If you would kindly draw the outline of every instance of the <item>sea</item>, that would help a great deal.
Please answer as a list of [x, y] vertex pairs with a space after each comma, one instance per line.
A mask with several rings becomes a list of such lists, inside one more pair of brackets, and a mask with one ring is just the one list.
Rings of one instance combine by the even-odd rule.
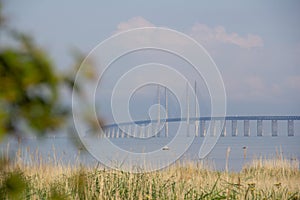
[[[220, 171], [226, 170], [233, 171], [240, 171], [245, 165], [250, 163], [255, 159], [267, 159], [282, 158], [290, 160], [300, 160], [300, 134], [295, 134], [295, 136], [288, 136], [280, 135], [275, 137], [268, 135], [259, 137], [253, 134], [248, 137], [242, 136], [230, 136], [220, 137], [211, 152], [204, 158], [200, 159], [198, 155], [204, 138], [202, 137], [195, 137], [192, 143], [177, 161], [182, 163], [190, 161], [195, 162], [206, 162], [212, 169]], [[95, 156], [84, 148], [78, 141], [69, 136], [50, 136], [41, 138], [22, 138], [20, 141], [15, 138], [7, 138], [2, 141], [0, 145], [1, 156], [8, 156], [12, 159], [19, 159], [26, 163], [31, 164], [36, 162], [51, 163], [55, 162], [66, 165], [86, 165], [90, 166], [102, 164]], [[113, 144], [124, 150], [131, 152], [150, 152], [164, 148], [168, 154], [179, 150], [170, 148], [167, 146], [172, 138], [160, 137], [154, 137], [146, 139], [124, 138], [107, 138]], [[100, 138], [94, 139], [95, 145], [99, 139], [99, 145], [103, 145]], [[109, 159], [114, 160], [114, 155], [106, 155], [112, 157]], [[178, 141], [186, 142], [183, 139]], [[100, 147], [105, 149], [105, 146]]]

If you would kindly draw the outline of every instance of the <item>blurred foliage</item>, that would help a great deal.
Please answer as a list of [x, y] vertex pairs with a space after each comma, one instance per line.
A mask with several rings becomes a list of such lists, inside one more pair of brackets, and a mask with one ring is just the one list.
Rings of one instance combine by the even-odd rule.
[[39, 133], [44, 133], [48, 130], [53, 130], [59, 127], [62, 123], [67, 113], [67, 110], [61, 107], [58, 100], [58, 87], [62, 80], [55, 72], [52, 64], [45, 53], [35, 45], [31, 38], [23, 34], [14, 32], [13, 36], [19, 45], [18, 47], [10, 47], [0, 48], [0, 78], [1, 82], [0, 93], [0, 136], [6, 133], [11, 134], [19, 134], [20, 128], [19, 123], [22, 121], [32, 129]]
[[[0, 0], [0, 36], [8, 40], [5, 45], [0, 43], [0, 143], [3, 136], [12, 135], [21, 138], [27, 130], [38, 135], [41, 135], [68, 127], [62, 125], [67, 125], [71, 116], [70, 103], [70, 99], [66, 98], [74, 91], [80, 98], [80, 100], [86, 103], [82, 85], [95, 80], [95, 74], [92, 70], [87, 71], [82, 81], [75, 85], [75, 76], [80, 64], [85, 57], [77, 51], [73, 51], [75, 64], [69, 71], [58, 73], [48, 54], [36, 44], [30, 36], [9, 28], [3, 15], [2, 1]], [[29, 191], [31, 182], [30, 176], [25, 177], [22, 171], [17, 169], [9, 171], [9, 157], [0, 156], [0, 199], [23, 199], [33, 194]], [[42, 199], [65, 199], [69, 197], [63, 189], [64, 184], [53, 184], [49, 191], [41, 192]], [[84, 197], [85, 173], [78, 173], [70, 181], [75, 184], [73, 190], [78, 191], [80, 199]], [[97, 127], [94, 122], [101, 123], [101, 121], [91, 119], [90, 114], [82, 115], [82, 122], [90, 127]], [[72, 138], [76, 146], [81, 150], [85, 149], [80, 140], [74, 136], [79, 136], [75, 133]], [[72, 123], [70, 129], [73, 135], [76, 131]], [[94, 69], [92, 63], [90, 69]]]
[[24, 193], [29, 186], [28, 184], [29, 184], [24, 175], [21, 171], [15, 170], [17, 171], [9, 172], [3, 172], [1, 173], [2, 179], [0, 186], [0, 199], [21, 199]]
[[[0, 140], [5, 135], [15, 135], [21, 138], [25, 129], [40, 135], [59, 129], [67, 120], [70, 115], [70, 104], [63, 106], [66, 102], [65, 95], [69, 96], [73, 89], [81, 96], [80, 85], [74, 85], [75, 74], [84, 58], [84, 56], [77, 51], [73, 52], [75, 59], [75, 64], [73, 68], [65, 73], [60, 73], [56, 72], [55, 68], [48, 55], [44, 50], [38, 47], [30, 36], [11, 29], [5, 22], [2, 12], [1, 0], [0, 1], [0, 26], [1, 34], [4, 34], [10, 40], [9, 45], [4, 46], [0, 44], [0, 132]], [[88, 117], [82, 121], [93, 125], [93, 123]], [[93, 79], [86, 74], [87, 81]], [[62, 89], [67, 90], [62, 94]]]

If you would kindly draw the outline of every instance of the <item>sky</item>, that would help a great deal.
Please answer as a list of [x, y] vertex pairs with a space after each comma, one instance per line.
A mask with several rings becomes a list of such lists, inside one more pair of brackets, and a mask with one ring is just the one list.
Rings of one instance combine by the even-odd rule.
[[[25, 1], [9, 0], [4, 0], [4, 11], [11, 26], [21, 31], [31, 34], [36, 40], [51, 56], [58, 68], [63, 69], [71, 65], [74, 59], [71, 54], [71, 50], [75, 48], [87, 54], [99, 43], [114, 34], [129, 29], [150, 26], [170, 28], [189, 35], [204, 46], [218, 67], [222, 76], [226, 90], [227, 100], [227, 115], [300, 115], [300, 28], [299, 24], [300, 14], [300, 2], [295, 0], [284, 1], [274, 0], [260, 1], [256, 0], [252, 1], [176, 1], [172, 0], [160, 1], [91, 1], [67, 0], [61, 1], [29, 0]], [[137, 108], [132, 108], [134, 112], [139, 112], [143, 106], [144, 102], [137, 102]], [[102, 105], [103, 111], [108, 112]], [[143, 113], [137, 117], [142, 117]]]

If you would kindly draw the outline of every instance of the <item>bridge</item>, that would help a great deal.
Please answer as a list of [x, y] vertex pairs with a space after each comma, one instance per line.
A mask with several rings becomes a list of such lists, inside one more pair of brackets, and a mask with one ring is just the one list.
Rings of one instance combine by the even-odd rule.
[[[263, 136], [263, 125], [264, 121], [271, 121], [271, 136], [278, 136], [278, 121], [282, 121], [286, 122], [287, 136], [294, 136], [295, 133], [294, 128], [294, 121], [300, 121], [300, 116], [226, 116], [224, 117], [202, 117], [194, 118], [196, 117], [186, 118], [171, 118], [156, 120], [142, 120], [130, 122], [126, 122], [117, 124], [109, 124], [103, 126], [104, 131], [104, 135], [107, 137], [115, 138], [132, 137], [132, 135], [138, 137], [143, 135], [144, 137], [149, 132], [157, 130], [160, 124], [164, 123], [165, 131], [165, 137], [168, 137], [168, 123], [184, 122], [188, 126], [194, 125], [196, 129], [192, 130], [187, 130], [187, 135], [188, 137], [188, 132], [195, 131], [195, 136], [198, 137], [198, 136], [203, 137], [207, 134], [207, 123], [211, 123], [210, 126], [211, 130], [215, 130], [214, 125], [223, 120], [225, 123], [222, 131], [221, 136], [226, 136], [228, 131], [226, 129], [226, 124], [229, 123], [231, 124], [231, 136], [238, 136], [238, 121], [242, 121], [243, 125], [243, 136], [250, 136], [250, 121], [254, 121], [256, 124], [256, 136]], [[139, 125], [140, 130], [132, 130], [133, 125]], [[159, 131], [157, 135], [157, 137], [160, 137]], [[212, 134], [216, 134], [214, 131]], [[132, 134], [127, 134], [129, 132]]]
[[[210, 128], [209, 134], [216, 135], [216, 124], [223, 124], [221, 135], [223, 137], [227, 135], [226, 124], [230, 124], [230, 135], [234, 137], [238, 135], [238, 123], [243, 122], [243, 136], [250, 136], [250, 121], [256, 123], [256, 136], [264, 136], [263, 128], [266, 121], [271, 122], [271, 136], [275, 137], [278, 136], [278, 121], [283, 121], [286, 125], [286, 130], [287, 136], [295, 136], [295, 127], [294, 122], [300, 120], [300, 116], [237, 116], [201, 117], [197, 112], [197, 99], [196, 81], [195, 84], [194, 90], [195, 96], [195, 117], [190, 117], [190, 99], [188, 95], [188, 88], [187, 86], [186, 97], [187, 116], [184, 118], [168, 118], [168, 98], [167, 87], [164, 91], [165, 99], [164, 105], [166, 111], [164, 120], [160, 118], [160, 107], [158, 107], [157, 115], [157, 119], [153, 120], [137, 120], [137, 121], [108, 124], [103, 126], [104, 133], [101, 136], [112, 138], [137, 137], [148, 137], [156, 131], [155, 137], [159, 137], [164, 132], [166, 138], [169, 136], [169, 123], [183, 123], [187, 126], [186, 133], [187, 136], [194, 132], [196, 137], [202, 137], [206, 136], [208, 127]], [[158, 91], [157, 104], [161, 106], [160, 87], [159, 85], [157, 89]], [[164, 126], [164, 131], [159, 127]], [[209, 127], [206, 125], [210, 123]], [[189, 127], [192, 126], [192, 129]]]

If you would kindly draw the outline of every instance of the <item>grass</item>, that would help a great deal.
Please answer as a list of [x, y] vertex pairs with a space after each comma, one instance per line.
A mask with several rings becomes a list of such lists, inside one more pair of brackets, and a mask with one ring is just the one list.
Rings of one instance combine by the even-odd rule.
[[299, 164], [298, 160], [288, 160], [281, 157], [276, 157], [273, 159], [256, 159], [249, 163], [239, 172], [220, 172], [210, 169], [202, 163], [194, 163], [188, 162], [184, 164], [177, 163], [163, 170], [149, 173], [141, 173], [137, 174], [95, 167], [85, 167], [78, 165], [63, 165], [54, 159], [49, 163], [36, 162], [24, 165], [20, 157], [16, 156], [16, 160], [9, 162], [3, 158], [0, 164], [0, 199], [300, 199], [300, 179]]

